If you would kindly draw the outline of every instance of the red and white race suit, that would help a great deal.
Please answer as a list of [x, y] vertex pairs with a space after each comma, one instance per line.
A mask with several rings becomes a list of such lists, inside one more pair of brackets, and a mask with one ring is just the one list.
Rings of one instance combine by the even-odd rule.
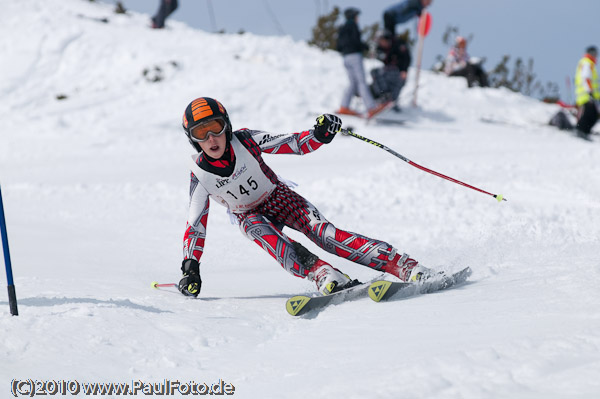
[[237, 218], [242, 232], [276, 259], [284, 269], [296, 276], [304, 278], [308, 276], [310, 268], [300, 262], [291, 239], [281, 231], [283, 225], [303, 233], [316, 244], [328, 252], [377, 270], [384, 270], [397, 274], [389, 265], [396, 255], [396, 250], [387, 243], [338, 229], [323, 216], [314, 205], [283, 183], [263, 160], [262, 153], [303, 155], [319, 148], [323, 144], [316, 140], [312, 130], [297, 133], [274, 135], [262, 131], [244, 130], [235, 131], [230, 142], [231, 152], [228, 173], [225, 177], [215, 174], [215, 170], [222, 175], [222, 170], [217, 170], [220, 160], [209, 165], [203, 159], [204, 153], [192, 155], [189, 217], [184, 238], [184, 257], [200, 261], [204, 248], [210, 197], [230, 209]]

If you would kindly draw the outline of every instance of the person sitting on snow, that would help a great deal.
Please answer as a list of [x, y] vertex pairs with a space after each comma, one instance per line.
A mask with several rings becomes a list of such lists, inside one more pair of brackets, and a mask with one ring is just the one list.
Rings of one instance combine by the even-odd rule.
[[[406, 81], [408, 68], [411, 61], [411, 55], [407, 42], [401, 37], [395, 36], [389, 31], [384, 31], [377, 36], [376, 58], [383, 62], [383, 67], [372, 69], [371, 74], [373, 81], [371, 89], [375, 98], [382, 101], [393, 101], [395, 104]], [[393, 110], [397, 112], [401, 111], [396, 103]]]
[[327, 113], [319, 116], [313, 129], [291, 134], [272, 134], [257, 130], [244, 129], [233, 131], [228, 113], [221, 103], [211, 98], [203, 97], [194, 100], [186, 107], [183, 117], [183, 128], [190, 143], [197, 152], [190, 161], [191, 173], [189, 213], [184, 239], [182, 269], [183, 275], [178, 286], [181, 293], [188, 296], [197, 296], [201, 290], [200, 262], [204, 249], [210, 199], [226, 207], [238, 221], [242, 233], [268, 253], [287, 271], [295, 276], [313, 281], [321, 293], [330, 294], [358, 283], [302, 246], [282, 232], [284, 226], [301, 232], [325, 251], [375, 270], [389, 273], [404, 281], [415, 281], [428, 278], [432, 272], [407, 255], [399, 253], [396, 248], [385, 242], [340, 229], [332, 223], [311, 203], [284, 183], [264, 161], [263, 154], [308, 154], [331, 142], [342, 126], [341, 118]]
[[488, 82], [487, 75], [481, 66], [481, 61], [475, 59], [471, 59], [466, 49], [467, 43], [466, 38], [459, 36], [455, 39], [455, 44], [451, 49], [445, 61], [444, 72], [449, 76], [461, 76], [467, 78], [468, 87], [473, 87], [476, 82], [481, 87], [488, 87]]

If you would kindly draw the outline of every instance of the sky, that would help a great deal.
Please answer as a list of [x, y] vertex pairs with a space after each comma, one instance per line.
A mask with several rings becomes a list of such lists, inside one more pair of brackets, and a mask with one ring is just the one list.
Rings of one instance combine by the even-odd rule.
[[[429, 10], [432, 15], [432, 28], [425, 42], [423, 57], [423, 66], [431, 69], [438, 55], [446, 55], [448, 48], [442, 41], [442, 37], [448, 26], [457, 26], [461, 34], [474, 37], [468, 49], [471, 56], [486, 58], [484, 67], [489, 70], [498, 64], [504, 55], [511, 55], [510, 68], [518, 57], [526, 60], [532, 58], [534, 62], [534, 72], [542, 83], [550, 81], [559, 85], [561, 98], [565, 101], [573, 100], [572, 85], [570, 90], [566, 80], [572, 80], [577, 62], [589, 45], [594, 44], [600, 46], [598, 23], [600, 16], [600, 0], [572, 0], [568, 2], [553, 0], [508, 0], [496, 1], [474, 0], [434, 0]], [[388, 0], [218, 0], [179, 0], [179, 8], [171, 17], [197, 28], [209, 31], [224, 29], [228, 32], [237, 32], [241, 29], [260, 35], [274, 35], [287, 34], [298, 40], [309, 40], [318, 15], [329, 12], [335, 4], [343, 9], [351, 6], [359, 8], [362, 12], [359, 22], [362, 26], [382, 21], [383, 10], [396, 2]], [[159, 0], [121, 0], [127, 9], [153, 14], [158, 8]], [[414, 31], [417, 24], [413, 21], [404, 25]], [[115, 0], [103, 0], [110, 3]]]

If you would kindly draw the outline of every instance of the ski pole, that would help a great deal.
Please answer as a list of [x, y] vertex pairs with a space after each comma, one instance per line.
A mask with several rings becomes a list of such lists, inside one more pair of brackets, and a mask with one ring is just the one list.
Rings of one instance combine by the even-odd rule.
[[155, 289], [161, 288], [172, 287], [176, 288], [179, 286], [175, 283], [163, 283], [161, 284], [155, 281], [151, 283], [152, 288], [157, 288]]
[[11, 315], [16, 316], [18, 315], [18, 310], [17, 301], [13, 277], [8, 240], [7, 230], [6, 228], [5, 217], [2, 199], [2, 193], [0, 187], [0, 232], [2, 241], [7, 279], [7, 285], [9, 301], [9, 306]]
[[426, 172], [450, 181], [477, 191], [491, 196], [495, 198], [499, 202], [504, 201], [508, 201], [500, 194], [493, 194], [470, 185], [455, 179], [432, 170], [415, 163], [409, 159], [400, 154], [386, 146], [377, 142], [357, 134], [348, 129], [341, 129], [342, 134], [351, 136], [385, 150], [386, 151], [415, 167]]

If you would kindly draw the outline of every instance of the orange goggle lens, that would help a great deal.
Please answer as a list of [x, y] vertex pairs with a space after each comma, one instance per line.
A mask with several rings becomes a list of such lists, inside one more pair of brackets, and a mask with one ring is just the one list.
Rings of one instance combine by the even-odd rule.
[[214, 119], [209, 121], [201, 123], [193, 127], [190, 131], [190, 135], [192, 139], [197, 142], [203, 142], [207, 140], [210, 135], [219, 136], [225, 132], [225, 121], [222, 119]]

